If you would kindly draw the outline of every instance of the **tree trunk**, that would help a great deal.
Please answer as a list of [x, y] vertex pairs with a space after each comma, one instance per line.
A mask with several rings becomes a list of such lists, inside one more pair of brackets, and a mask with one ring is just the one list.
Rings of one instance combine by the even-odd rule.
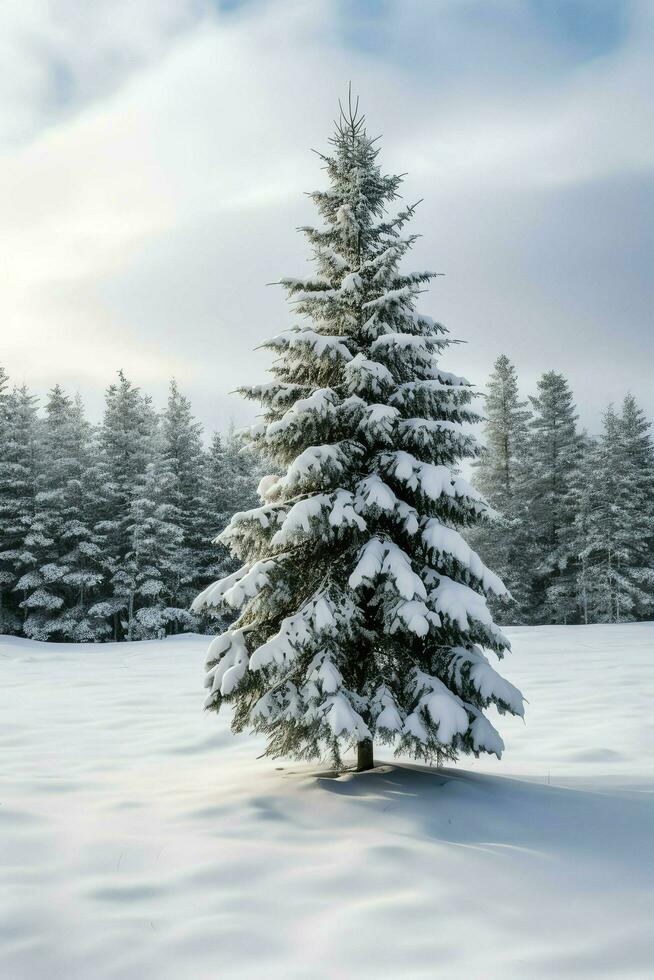
[[373, 743], [371, 739], [366, 739], [357, 743], [357, 772], [361, 772], [369, 770], [374, 767], [373, 754]]

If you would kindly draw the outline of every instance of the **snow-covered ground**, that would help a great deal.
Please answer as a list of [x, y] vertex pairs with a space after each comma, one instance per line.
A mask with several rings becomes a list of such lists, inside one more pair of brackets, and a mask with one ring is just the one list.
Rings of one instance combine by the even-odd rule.
[[0, 847], [1, 851], [0, 976], [9, 980], [138, 980], [194, 980], [198, 978], [423, 978], [654, 977], [654, 792], [654, 623], [623, 626], [510, 629], [514, 652], [503, 670], [529, 698], [527, 724], [507, 717], [499, 721], [507, 746], [503, 762], [465, 760], [456, 769], [433, 771], [390, 765], [363, 776], [340, 776], [290, 762], [259, 759], [260, 741], [230, 735], [226, 721], [201, 712], [205, 638], [191, 637], [131, 645], [59, 646], [0, 639]]

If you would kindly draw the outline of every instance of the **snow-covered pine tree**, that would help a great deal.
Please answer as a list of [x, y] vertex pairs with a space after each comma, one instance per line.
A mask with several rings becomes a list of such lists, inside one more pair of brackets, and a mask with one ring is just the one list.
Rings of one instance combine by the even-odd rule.
[[533, 536], [535, 562], [532, 589], [534, 598], [533, 619], [538, 622], [555, 623], [574, 622], [578, 614], [576, 583], [577, 579], [575, 523], [576, 499], [575, 489], [582, 448], [582, 438], [576, 429], [577, 416], [571, 390], [564, 376], [554, 371], [543, 373], [538, 382], [538, 395], [531, 398], [534, 415], [531, 422], [532, 436], [530, 442], [528, 497], [529, 534]]
[[180, 392], [174, 379], [170, 385], [167, 406], [162, 416], [161, 451], [167, 479], [160, 489], [160, 501], [169, 506], [181, 533], [181, 542], [176, 557], [174, 574], [168, 583], [169, 602], [180, 610], [180, 616], [170, 624], [174, 630], [183, 621], [189, 629], [195, 626], [189, 607], [202, 580], [202, 554], [204, 542], [204, 523], [202, 511], [202, 499], [205, 456], [202, 443], [202, 427], [193, 416], [189, 399]]
[[585, 624], [594, 621], [593, 598], [598, 579], [594, 573], [594, 543], [591, 539], [591, 524], [597, 504], [596, 495], [596, 471], [599, 455], [599, 446], [597, 441], [589, 437], [585, 441], [580, 463], [577, 469], [573, 492], [575, 503], [574, 530], [573, 535], [576, 560], [576, 583], [577, 599], [581, 621]]
[[468, 536], [471, 543], [484, 559], [498, 572], [510, 591], [515, 603], [496, 603], [491, 606], [511, 622], [524, 622], [529, 613], [528, 585], [530, 577], [531, 540], [528, 531], [526, 488], [528, 472], [529, 423], [531, 416], [526, 401], [520, 400], [517, 375], [514, 366], [506, 355], [500, 355], [495, 362], [485, 396], [485, 441], [479, 457], [473, 465], [475, 470], [474, 482], [497, 513], [497, 518], [483, 523], [472, 529]]
[[92, 614], [91, 609], [102, 594], [106, 584], [104, 554], [105, 537], [97, 529], [104, 501], [103, 468], [100, 457], [99, 434], [97, 428], [89, 425], [81, 399], [77, 394], [72, 405], [72, 437], [77, 463], [76, 470], [68, 477], [67, 490], [75, 515], [64, 530], [63, 539], [65, 549], [63, 558], [69, 569], [64, 578], [67, 591], [65, 623], [64, 627], [68, 638], [77, 642], [95, 642], [106, 638], [112, 630], [105, 617]]
[[180, 608], [177, 602], [177, 594], [184, 576], [184, 535], [178, 509], [168, 501], [175, 488], [175, 480], [167, 459], [162, 454], [149, 465], [144, 480], [129, 507], [129, 531], [130, 548], [112, 578], [115, 595], [122, 600], [121, 622], [126, 640], [157, 638], [165, 636], [177, 621], [189, 626], [193, 618], [187, 609]]
[[619, 477], [620, 455], [618, 418], [612, 404], [603, 415], [603, 430], [599, 439], [588, 446], [579, 467], [576, 492], [576, 507], [575, 524], [578, 558], [576, 571], [578, 600], [584, 623], [619, 621], [620, 594], [623, 584], [620, 567], [626, 557], [619, 543], [623, 535], [624, 511], [614, 503], [619, 499]]
[[622, 417], [610, 406], [604, 414], [602, 435], [584, 465], [584, 490], [578, 516], [581, 565], [579, 579], [579, 589], [585, 622], [622, 622], [637, 619], [649, 613], [654, 605], [654, 578], [649, 549], [651, 529], [651, 486], [647, 487], [647, 424], [631, 396], [626, 396]]
[[102, 558], [107, 583], [105, 593], [90, 610], [91, 615], [109, 621], [114, 640], [122, 639], [125, 633], [130, 601], [124, 577], [127, 573], [127, 556], [132, 551], [133, 503], [142, 490], [148, 465], [154, 459], [157, 428], [157, 419], [149, 397], [145, 396], [119, 371], [118, 381], [107, 388], [104, 418], [99, 435], [99, 456], [97, 468], [102, 490], [102, 499], [98, 501], [98, 518], [94, 530], [101, 540]]
[[101, 623], [94, 622], [87, 612], [93, 590], [103, 579], [99, 563], [100, 551], [92, 530], [86, 522], [85, 476], [90, 464], [88, 445], [90, 431], [79, 400], [73, 401], [58, 384], [49, 392], [41, 432], [41, 463], [38, 474], [35, 513], [25, 540], [30, 556], [28, 568], [15, 587], [24, 595], [21, 605], [26, 614], [23, 630], [26, 636], [41, 640], [90, 640], [99, 638], [105, 631]]
[[448, 343], [443, 326], [415, 310], [416, 299], [433, 274], [400, 272], [400, 263], [416, 238], [403, 232], [415, 209], [411, 205], [388, 217], [386, 209], [398, 196], [401, 178], [381, 173], [375, 143], [366, 133], [364, 121], [350, 105], [336, 126], [331, 154], [323, 156], [330, 187], [311, 195], [324, 224], [303, 229], [313, 251], [317, 275], [305, 280], [283, 279], [298, 316], [308, 321], [270, 340], [266, 345], [276, 356], [272, 382], [242, 390], [265, 405], [264, 421], [250, 433], [254, 444], [276, 467], [260, 484], [263, 506], [236, 514], [221, 538], [245, 564], [231, 576], [209, 587], [196, 599], [195, 610], [243, 609], [234, 626], [213, 641], [208, 651], [207, 708], [233, 703], [233, 729], [251, 727], [268, 735], [268, 754], [315, 758], [327, 751], [339, 765], [343, 746], [357, 747], [359, 770], [373, 766], [373, 741], [395, 743], [397, 750], [425, 760], [454, 760], [458, 751], [502, 754], [503, 742], [483, 711], [489, 705], [522, 716], [523, 698], [489, 663], [483, 648], [502, 656], [509, 644], [488, 613], [486, 594], [504, 594], [503, 584], [468, 547], [458, 529], [475, 524], [489, 510], [479, 494], [455, 472], [457, 461], [473, 453], [474, 442], [462, 425], [475, 419], [470, 384], [438, 367], [437, 356]]
[[2, 590], [1, 629], [9, 633], [21, 633], [26, 613], [20, 606], [21, 595], [16, 590], [17, 584], [33, 565], [30, 543], [31, 524], [34, 518], [39, 462], [39, 425], [37, 417], [36, 400], [24, 385], [4, 394], [1, 408], [3, 415], [3, 438], [0, 444], [0, 586]]
[[17, 524], [16, 505], [15, 465], [16, 450], [13, 427], [14, 419], [14, 397], [9, 386], [10, 380], [4, 368], [0, 366], [0, 633], [12, 634], [20, 630], [20, 618], [16, 609], [16, 601], [13, 587], [17, 579], [15, 546], [21, 541], [24, 528]]
[[[218, 537], [225, 529], [234, 513], [253, 508], [259, 503], [257, 488], [263, 474], [260, 457], [235, 431], [231, 423], [226, 434], [214, 433], [204, 461], [201, 510], [203, 516], [204, 532], [199, 555], [200, 577], [203, 585], [225, 577], [238, 569], [240, 564]], [[215, 632], [217, 625], [225, 629], [235, 619], [234, 610], [225, 610], [219, 622], [216, 610], [209, 616], [206, 609], [200, 614], [199, 624], [202, 631]]]
[[[133, 638], [157, 637], [169, 632], [198, 629], [200, 619], [188, 610], [198, 587], [210, 580], [204, 568], [209, 560], [204, 525], [212, 506], [224, 505], [219, 491], [210, 496], [206, 484], [207, 460], [202, 446], [200, 425], [193, 416], [189, 400], [180, 392], [176, 382], [172, 380], [166, 408], [162, 415], [156, 459], [150, 464], [143, 487], [131, 505], [131, 550], [120, 573], [120, 587], [127, 599], [127, 635]], [[238, 493], [237, 474], [229, 473], [224, 476], [231, 489]], [[236, 505], [214, 530], [214, 535], [224, 528]]]
[[3, 366], [0, 366], [0, 633], [13, 633], [18, 625], [18, 619], [10, 607], [11, 591], [15, 578], [11, 560], [4, 556], [6, 546], [4, 537], [6, 517], [5, 513], [7, 489], [8, 463], [6, 456], [7, 446], [10, 434], [10, 397], [9, 378]]
[[259, 504], [258, 485], [263, 475], [261, 458], [248, 441], [244, 441], [231, 422], [222, 438], [216, 434], [219, 458], [214, 459], [215, 475], [220, 474], [218, 483], [220, 487], [219, 498], [222, 515], [227, 517], [222, 526], [224, 527], [234, 513]]
[[[188, 609], [199, 582], [199, 570], [202, 536], [199, 517], [203, 467], [201, 428], [192, 415], [190, 403], [173, 381], [170, 386], [168, 401], [155, 438], [154, 423], [149, 406], [145, 404], [147, 424], [143, 432], [136, 428], [135, 437], [143, 444], [139, 466], [150, 457], [144, 474], [137, 474], [131, 483], [131, 492], [123, 496], [123, 528], [126, 532], [126, 550], [115, 564], [111, 580], [113, 591], [111, 603], [120, 613], [121, 627], [127, 640], [160, 637], [170, 632], [195, 628], [198, 620]], [[132, 410], [141, 397], [137, 389], [127, 388], [121, 378], [126, 425], [134, 425]]]
[[632, 584], [631, 593], [632, 605], [629, 613], [636, 619], [649, 618], [654, 610], [654, 448], [649, 432], [650, 424], [632, 394], [628, 393], [624, 398], [619, 419], [619, 427], [623, 474], [623, 505], [628, 516], [626, 545], [629, 557], [627, 574]]
[[0, 436], [2, 439], [0, 446], [2, 446], [7, 437], [7, 428], [9, 416], [10, 390], [9, 386], [10, 380], [6, 371], [2, 365], [0, 365]]

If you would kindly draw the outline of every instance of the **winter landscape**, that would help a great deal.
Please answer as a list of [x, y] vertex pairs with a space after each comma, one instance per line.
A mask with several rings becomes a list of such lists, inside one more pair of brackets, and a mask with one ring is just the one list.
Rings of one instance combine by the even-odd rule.
[[[654, 904], [654, 475], [650, 194], [654, 163], [642, 112], [652, 78], [654, 23], [646, 3], [520, 2], [300, 3], [289, 0], [116, 4], [111, 16], [74, 0], [40, 0], [3, 9], [15, 86], [0, 102], [10, 264], [0, 365], [0, 871], [3, 887], [0, 974], [14, 980], [298, 978], [652, 977], [654, 973], [651, 909]], [[314, 145], [310, 169], [298, 153]]]
[[334, 778], [328, 767], [259, 759], [264, 742], [230, 734], [228, 720], [197, 711], [197, 676], [207, 640], [196, 636], [104, 646], [64, 645], [53, 662], [50, 646], [25, 640], [6, 639], [0, 648], [4, 699], [1, 746], [5, 779], [1, 810], [4, 892], [2, 976], [16, 978], [98, 978], [317, 977], [650, 977], [654, 798], [652, 699], [654, 695], [654, 625], [642, 625], [511, 628], [511, 679], [529, 693], [528, 726], [517, 719], [503, 725], [507, 760], [474, 760], [440, 771], [406, 768], [389, 754], [376, 772]]

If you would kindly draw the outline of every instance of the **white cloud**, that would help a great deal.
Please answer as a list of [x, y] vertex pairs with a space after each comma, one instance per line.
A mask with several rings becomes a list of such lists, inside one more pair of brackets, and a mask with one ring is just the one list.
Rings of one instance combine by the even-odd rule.
[[[455, 5], [411, 4], [393, 6], [384, 29], [408, 57], [392, 58], [382, 45], [369, 51], [346, 44], [340, 5], [328, 2], [259, 4], [227, 17], [207, 5], [166, 0], [146, 4], [94, 5], [70, 2], [6, 5], [0, 14], [15, 68], [13, 89], [0, 100], [0, 121], [13, 138], [0, 161], [0, 243], [7, 273], [0, 300], [4, 360], [9, 371], [43, 388], [59, 378], [88, 390], [108, 382], [112, 369], [122, 365], [137, 381], [159, 390], [173, 371], [186, 385], [208, 424], [230, 403], [225, 394], [239, 381], [263, 370], [266, 358], [250, 353], [258, 341], [286, 324], [282, 298], [264, 284], [301, 267], [306, 253], [293, 228], [312, 214], [302, 191], [321, 182], [319, 163], [306, 148], [324, 147], [336, 101], [350, 77], [361, 94], [372, 129], [385, 132], [384, 161], [390, 169], [408, 170], [407, 195], [427, 198], [416, 225], [424, 235], [415, 258], [449, 273], [434, 290], [432, 310], [472, 343], [455, 354], [481, 379], [498, 350], [514, 353], [527, 378], [553, 365], [569, 372], [593, 411], [628, 382], [645, 399], [644, 376], [619, 356], [645, 342], [643, 280], [619, 279], [628, 264], [623, 249], [637, 247], [638, 222], [631, 220], [633, 188], [653, 175], [654, 149], [645, 124], [651, 75], [651, 23], [644, 5], [622, 45], [596, 59], [568, 66], [533, 28], [522, 4], [513, 26], [456, 21]], [[413, 63], [408, 49], [413, 32], [420, 31], [420, 53], [428, 49], [431, 29], [434, 52], [448, 52], [447, 64]], [[592, 338], [599, 339], [597, 364], [580, 366]], [[619, 270], [611, 286], [592, 278], [616, 262]], [[621, 338], [610, 339], [610, 321], [623, 304]], [[596, 240], [612, 232], [625, 236], [592, 255]], [[59, 71], [67, 89], [59, 103], [52, 92]], [[231, 412], [247, 412], [232, 400]], [[522, 31], [518, 52], [513, 31]]]

